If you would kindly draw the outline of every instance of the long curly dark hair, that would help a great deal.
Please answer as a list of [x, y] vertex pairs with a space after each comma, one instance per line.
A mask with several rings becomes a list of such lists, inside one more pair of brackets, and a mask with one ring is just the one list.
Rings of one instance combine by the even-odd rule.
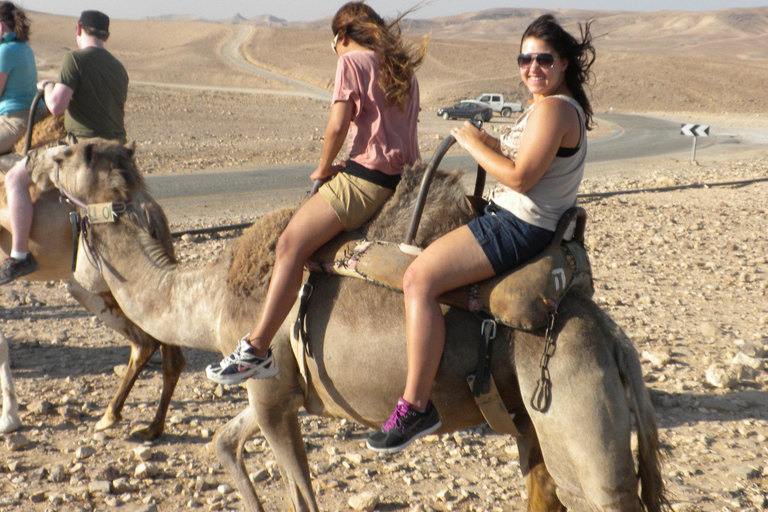
[[423, 39], [421, 45], [410, 44], [403, 41], [401, 34], [400, 21], [413, 10], [405, 12], [389, 23], [385, 22], [374, 10], [363, 2], [347, 2], [334, 15], [331, 26], [334, 35], [340, 38], [347, 36], [362, 46], [374, 51], [378, 56], [381, 69], [378, 84], [384, 92], [388, 102], [404, 109], [411, 92], [411, 81], [416, 69], [421, 65], [426, 53], [427, 39]]
[[574, 98], [581, 105], [586, 117], [586, 129], [593, 129], [593, 111], [585, 89], [594, 79], [594, 74], [590, 69], [595, 60], [595, 49], [592, 43], [591, 27], [592, 21], [588, 21], [585, 25], [579, 24], [581, 42], [564, 30], [552, 14], [545, 14], [538, 18], [528, 26], [521, 39], [520, 49], [525, 39], [532, 38], [542, 40], [554, 49], [560, 57], [566, 59], [569, 64], [565, 72], [565, 81]]
[[4, 1], [0, 3], [0, 22], [5, 23], [10, 30], [16, 33], [16, 39], [21, 42], [27, 41], [30, 33], [30, 22], [24, 10], [18, 7], [11, 2]]

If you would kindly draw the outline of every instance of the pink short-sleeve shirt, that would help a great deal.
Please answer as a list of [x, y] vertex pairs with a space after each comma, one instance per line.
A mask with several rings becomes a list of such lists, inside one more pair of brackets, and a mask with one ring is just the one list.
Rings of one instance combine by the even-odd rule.
[[411, 84], [411, 95], [402, 111], [397, 105], [388, 105], [383, 90], [378, 86], [379, 68], [378, 57], [374, 52], [358, 50], [347, 53], [338, 58], [332, 103], [350, 100], [354, 105], [348, 137], [348, 155], [351, 160], [365, 167], [392, 175], [400, 174], [406, 166], [414, 165], [420, 158], [417, 133], [419, 106], [419, 92], [418, 83], [414, 74]]

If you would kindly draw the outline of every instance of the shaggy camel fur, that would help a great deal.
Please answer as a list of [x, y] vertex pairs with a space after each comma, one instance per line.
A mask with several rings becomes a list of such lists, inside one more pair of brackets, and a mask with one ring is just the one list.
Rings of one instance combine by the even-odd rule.
[[[550, 407], [545, 411], [528, 410], [532, 424], [517, 441], [529, 498], [528, 510], [609, 510], [658, 512], [665, 504], [655, 416], [643, 379], [637, 353], [623, 332], [587, 297], [575, 294], [562, 302], [554, 330], [557, 350], [549, 365], [552, 388]], [[387, 419], [405, 381], [406, 359], [402, 295], [354, 279], [328, 276], [318, 277], [306, 317], [310, 353], [307, 396], [302, 391], [297, 361], [293, 355], [287, 321], [272, 343], [280, 371], [276, 378], [246, 382], [250, 405], [218, 431], [213, 442], [219, 460], [235, 481], [247, 510], [263, 510], [244, 465], [243, 445], [260, 429], [275, 453], [294, 510], [317, 510], [297, 414], [302, 405], [309, 413], [343, 417], [376, 428]], [[112, 224], [93, 225], [91, 240], [102, 262], [104, 279], [126, 315], [148, 333], [164, 343], [230, 353], [260, 307], [277, 237], [290, 214], [285, 210], [266, 215], [249, 230], [234, 250], [226, 252], [204, 270], [182, 271], [154, 237], [149, 236], [144, 209], [151, 205], [133, 160], [132, 149], [113, 144], [83, 144], [68, 151], [61, 164], [61, 186], [85, 202], [132, 201], [129, 212]], [[442, 414], [443, 433], [484, 423], [465, 380], [475, 367], [480, 321], [468, 311], [444, 307], [448, 341], [431, 397]], [[545, 340], [542, 332], [524, 333], [500, 327], [494, 342], [493, 375], [508, 409], [527, 405], [541, 371], [539, 363]], [[468, 212], [455, 178], [438, 177], [433, 185], [434, 192], [424, 213], [417, 244], [423, 244], [467, 218]], [[383, 209], [368, 230], [368, 235], [392, 240], [403, 237], [415, 196], [416, 171], [406, 174], [391, 204]], [[638, 429], [638, 467], [636, 472], [630, 445], [631, 415], [627, 396], [631, 397]]]
[[[128, 395], [139, 374], [156, 350], [160, 348], [163, 359], [164, 386], [157, 412], [149, 426], [133, 431], [134, 435], [147, 439], [154, 439], [163, 432], [166, 413], [177, 381], [186, 363], [179, 347], [164, 345], [141, 330], [123, 314], [99, 273], [87, 260], [81, 247], [78, 253], [77, 273], [72, 273], [73, 238], [69, 215], [72, 208], [59, 200], [60, 194], [56, 188], [43, 193], [34, 185], [30, 190], [34, 211], [34, 219], [30, 235], [30, 249], [40, 264], [40, 270], [23, 278], [32, 281], [67, 280], [68, 290], [75, 299], [108, 326], [127, 337], [132, 348], [127, 371], [115, 395], [95, 428], [99, 430], [108, 428], [121, 421], [121, 412]], [[0, 335], [0, 385], [2, 385], [3, 411], [0, 417], [0, 432], [9, 432], [19, 428], [18, 405], [11, 378], [8, 356], [8, 341]], [[11, 243], [10, 221], [6, 198], [4, 179], [0, 175], [0, 256], [5, 257], [10, 253]], [[146, 209], [150, 224], [155, 226], [154, 235], [172, 258], [173, 252], [172, 243], [165, 216], [160, 207]], [[7, 155], [3, 157], [11, 163], [21, 155]]]

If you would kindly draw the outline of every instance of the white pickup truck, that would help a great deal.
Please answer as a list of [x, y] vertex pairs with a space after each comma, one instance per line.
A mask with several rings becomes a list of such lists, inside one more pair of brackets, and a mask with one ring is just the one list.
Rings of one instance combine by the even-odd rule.
[[522, 103], [516, 102], [505, 102], [503, 94], [491, 93], [483, 93], [475, 98], [475, 101], [485, 103], [491, 107], [494, 112], [499, 112], [504, 117], [511, 117], [513, 112], [522, 112], [525, 108]]

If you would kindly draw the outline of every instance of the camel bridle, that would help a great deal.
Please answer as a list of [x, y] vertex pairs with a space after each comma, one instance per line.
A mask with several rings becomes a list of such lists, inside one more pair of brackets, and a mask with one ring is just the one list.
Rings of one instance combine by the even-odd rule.
[[102, 261], [91, 241], [90, 233], [91, 224], [110, 222], [115, 222], [118, 216], [126, 212], [133, 201], [123, 201], [107, 203], [86, 203], [69, 192], [59, 179], [59, 163], [55, 161], [54, 176], [54, 182], [61, 195], [61, 200], [74, 207], [74, 211], [70, 212], [69, 217], [72, 225], [73, 239], [72, 272], [76, 271], [79, 238], [82, 242], [89, 262], [102, 273]]

